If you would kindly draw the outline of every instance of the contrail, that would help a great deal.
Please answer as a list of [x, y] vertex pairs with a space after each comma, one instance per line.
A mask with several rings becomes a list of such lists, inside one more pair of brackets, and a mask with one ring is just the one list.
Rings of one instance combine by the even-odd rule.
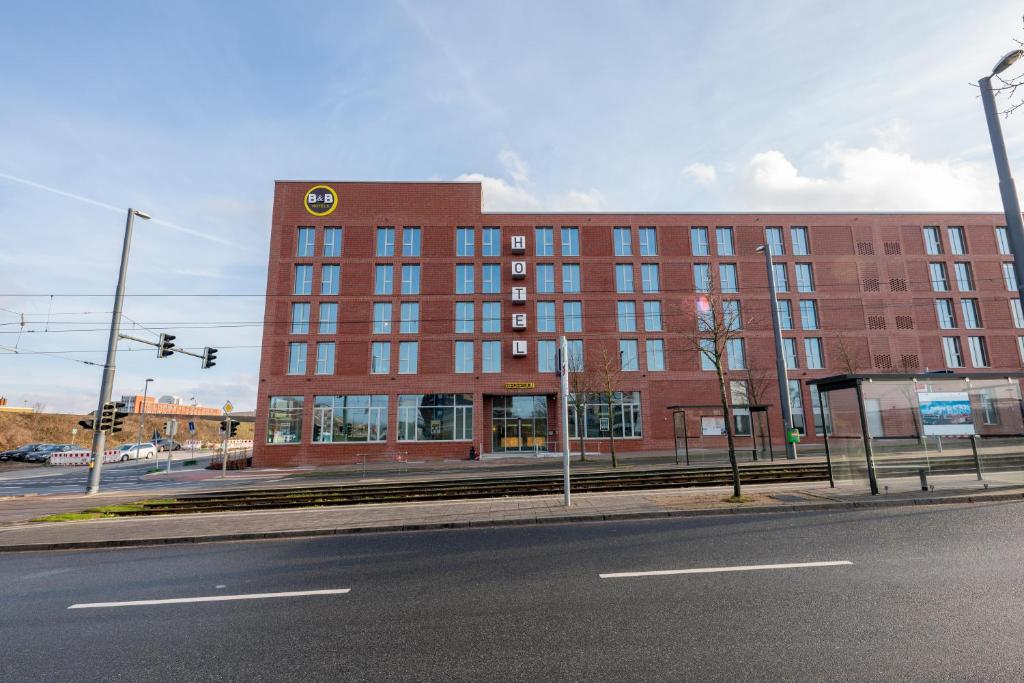
[[[41, 184], [30, 180], [14, 176], [0, 171], [0, 178], [12, 181], [37, 189], [49, 192], [96, 206], [121, 213], [127, 210], [123, 207], [118, 207], [86, 197]], [[152, 218], [153, 222], [162, 225], [171, 229], [224, 245], [237, 246], [234, 242], [157, 218]]]

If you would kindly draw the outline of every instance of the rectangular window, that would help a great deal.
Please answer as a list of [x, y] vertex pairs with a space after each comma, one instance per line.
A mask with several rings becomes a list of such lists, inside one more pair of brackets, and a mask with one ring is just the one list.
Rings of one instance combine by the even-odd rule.
[[580, 276], [580, 266], [577, 264], [562, 264], [562, 289], [563, 293], [578, 293], [581, 291]]
[[419, 332], [419, 303], [415, 302], [404, 302], [400, 304], [400, 333], [405, 334], [415, 334]]
[[473, 355], [473, 342], [469, 341], [457, 341], [455, 344], [455, 373], [472, 373], [474, 364]]
[[716, 238], [717, 254], [721, 256], [731, 256], [735, 255], [735, 250], [733, 236], [733, 227], [717, 227], [716, 232]]
[[657, 256], [658, 252], [657, 245], [657, 232], [655, 227], [640, 227], [638, 230], [639, 254], [643, 257], [652, 257]]
[[696, 256], [710, 256], [709, 248], [708, 229], [705, 227], [691, 227], [690, 231], [691, 247], [691, 255]]
[[326, 227], [324, 231], [323, 257], [341, 257], [342, 251], [343, 229], [340, 227]]
[[935, 306], [937, 321], [940, 329], [955, 329], [957, 325], [952, 300], [950, 299], [935, 299]]
[[402, 266], [402, 276], [401, 295], [415, 295], [420, 293], [420, 265], [415, 265], [407, 264]]
[[455, 315], [456, 319], [455, 332], [461, 334], [472, 334], [474, 331], [474, 304], [471, 302], [456, 302], [455, 307]]
[[399, 374], [416, 374], [418, 370], [418, 342], [414, 341], [404, 341], [399, 343], [399, 365], [398, 370]]
[[637, 340], [620, 340], [619, 344], [620, 362], [622, 371], [639, 371], [638, 349]]
[[737, 268], [736, 264], [720, 264], [719, 269], [720, 291], [723, 293], [738, 293]]
[[807, 263], [796, 263], [795, 270], [797, 286], [797, 291], [803, 293], [813, 292], [815, 290], [812, 265]]
[[1011, 255], [1011, 251], [1008, 236], [1008, 231], [1006, 227], [997, 227], [995, 230], [999, 254], [1004, 255]]
[[819, 329], [819, 324], [817, 306], [815, 300], [801, 300], [799, 306], [801, 319], [802, 329], [807, 330], [814, 330]]
[[312, 285], [313, 265], [297, 265], [295, 268], [294, 294], [299, 295], [310, 295], [312, 292]]
[[393, 227], [377, 227], [377, 234], [376, 255], [379, 257], [393, 257], [395, 246], [395, 231]]
[[709, 292], [710, 288], [710, 266], [707, 264], [693, 264], [694, 282], [696, 292]]
[[973, 367], [978, 368], [989, 367], [989, 359], [986, 345], [984, 337], [976, 336], [970, 336], [968, 339], [969, 350]]
[[729, 330], [737, 330], [742, 329], [741, 305], [739, 300], [726, 300], [722, 302], [723, 312], [723, 316], [722, 323], [725, 328]]
[[374, 293], [377, 295], [391, 295], [393, 292], [393, 266], [389, 265], [377, 265], [375, 268], [375, 280]]
[[474, 293], [474, 269], [472, 265], [466, 265], [460, 264], [455, 266], [456, 272], [455, 276], [456, 282], [456, 294], [470, 294]]
[[321, 342], [317, 344], [316, 375], [327, 375], [334, 374], [335, 356], [335, 342]]
[[318, 330], [320, 334], [335, 334], [337, 331], [338, 307], [338, 303], [321, 303], [319, 306], [319, 328]]
[[784, 255], [786, 252], [784, 242], [782, 227], [765, 227], [765, 239], [773, 256]]
[[473, 257], [475, 254], [475, 229], [472, 227], [458, 227], [456, 231], [456, 257]]
[[963, 359], [961, 343], [959, 337], [942, 337], [943, 350], [946, 366], [948, 368], [958, 368], [963, 367]]
[[804, 343], [806, 366], [809, 369], [824, 369], [824, 363], [821, 338], [805, 338]]
[[716, 322], [715, 317], [715, 312], [709, 303], [706, 299], [701, 298], [696, 301], [696, 319], [698, 331], [703, 332], [712, 331], [715, 327]]
[[313, 411], [313, 442], [318, 443], [351, 442], [381, 442], [387, 439], [387, 417], [388, 397], [384, 395], [353, 395], [351, 396], [316, 396]]
[[617, 307], [618, 330], [621, 332], [636, 332], [635, 302], [631, 301], [618, 301]]
[[785, 330], [789, 330], [793, 329], [792, 305], [790, 300], [780, 299], [777, 300], [778, 308], [778, 313], [780, 329]]
[[563, 257], [577, 257], [580, 255], [579, 232], [579, 228], [574, 226], [563, 226], [561, 229], [561, 248]]
[[310, 303], [292, 303], [292, 313], [291, 334], [307, 334], [309, 331]]
[[321, 291], [321, 295], [336, 295], [339, 293], [340, 281], [340, 265], [322, 265]]
[[957, 226], [949, 226], [947, 230], [951, 253], [955, 255], [966, 255], [968, 251], [963, 227]]
[[949, 291], [949, 285], [947, 271], [945, 263], [939, 262], [933, 262], [929, 264], [929, 276], [933, 291]]
[[493, 294], [500, 293], [501, 273], [501, 269], [500, 264], [482, 264], [482, 292], [485, 294]]
[[658, 264], [641, 264], [642, 286], [643, 293], [655, 293], [660, 291], [660, 270]]
[[660, 339], [647, 339], [646, 344], [647, 370], [651, 372], [665, 371], [664, 346], [664, 340]]
[[808, 228], [801, 226], [795, 226], [790, 228], [790, 232], [792, 247], [793, 255], [803, 256], [810, 255], [808, 236]]
[[1004, 283], [1008, 291], [1018, 291], [1018, 285], [1013, 263], [1003, 263], [1002, 267]]
[[563, 304], [563, 332], [568, 333], [582, 332], [582, 303], [579, 301], [565, 301]]
[[554, 301], [538, 301], [536, 306], [537, 324], [537, 332], [542, 333], [554, 333], [556, 330], [555, 305]]
[[964, 327], [968, 329], [979, 329], [983, 327], [982, 321], [980, 315], [980, 310], [977, 299], [965, 299], [961, 299], [961, 308], [963, 317]]
[[580, 372], [584, 371], [584, 351], [583, 340], [575, 339], [569, 339], [567, 342], [567, 348], [570, 367], [576, 372]]
[[482, 233], [482, 242], [481, 255], [485, 257], [496, 257], [501, 255], [501, 231], [500, 227], [484, 227]]
[[482, 373], [501, 373], [501, 341], [484, 341], [482, 344]]
[[373, 306], [373, 334], [390, 334], [392, 330], [392, 303], [376, 302]]
[[401, 228], [401, 256], [413, 256], [420, 257], [421, 243], [420, 228], [416, 227], [412, 227], [408, 226]]
[[799, 380], [789, 380], [789, 391], [792, 414], [793, 426], [802, 434], [806, 434], [805, 423], [805, 419], [803, 409], [802, 394]]
[[593, 393], [580, 396], [573, 396], [570, 400], [574, 404], [578, 401], [583, 408], [583, 424], [578, 424], [576, 410], [569, 410], [569, 435], [571, 439], [578, 438], [581, 431], [588, 439], [608, 438], [611, 433], [616, 439], [625, 438], [640, 438], [642, 434], [642, 424], [640, 400], [640, 393], [635, 392], [617, 392], [613, 394], [610, 407], [606, 396], [599, 393]]
[[735, 434], [739, 436], [749, 436], [751, 433], [751, 425], [750, 412], [749, 408], [739, 406], [749, 406], [749, 393], [746, 382], [741, 380], [730, 380], [729, 385], [729, 395], [734, 406], [732, 410]]
[[398, 395], [398, 441], [473, 441], [473, 399], [471, 394], [428, 394], [424, 395]]
[[974, 291], [973, 273], [970, 263], [959, 262], [954, 264], [954, 268], [957, 286], [960, 291]]
[[701, 370], [706, 371], [713, 371], [716, 369], [715, 364], [715, 356], [716, 354], [714, 342], [709, 339], [701, 339], [699, 342], [700, 348], [699, 357], [700, 355]]
[[[829, 392], [819, 395], [819, 393], [817, 385], [808, 385], [815, 428], [817, 435], [823, 435], [826, 426], [831, 435], [832, 429], [829, 400]], [[824, 408], [824, 415], [822, 415], [822, 404]]]
[[536, 291], [539, 293], [555, 293], [554, 276], [554, 264], [536, 264]]
[[271, 396], [269, 400], [266, 444], [299, 443], [301, 439], [303, 406], [304, 400], [303, 396]]
[[535, 246], [536, 256], [543, 257], [549, 257], [554, 255], [553, 244], [553, 228], [549, 227], [537, 227], [535, 230]]
[[1022, 301], [1018, 298], [1010, 299], [1010, 306], [1013, 323], [1015, 328], [1024, 328], [1024, 311], [1022, 311]]
[[556, 352], [557, 346], [555, 341], [545, 340], [541, 340], [537, 342], [538, 361], [538, 372], [543, 373], [553, 373], [556, 369]]
[[289, 344], [289, 357], [287, 374], [292, 375], [301, 375], [306, 373], [307, 343], [303, 342], [294, 342]]
[[746, 368], [744, 343], [742, 339], [728, 339], [726, 342], [726, 351], [729, 370], [742, 370]]
[[500, 302], [484, 302], [482, 305], [482, 332], [489, 334], [501, 332], [501, 306]]
[[939, 255], [943, 254], [943, 249], [940, 232], [938, 226], [927, 226], [923, 228], [923, 232], [926, 250], [926, 254], [931, 255]]
[[299, 227], [297, 231], [297, 245], [296, 256], [301, 257], [313, 257], [315, 252], [315, 228], [311, 227]]
[[1018, 348], [1019, 354], [1021, 358], [1021, 362], [1024, 363], [1024, 336], [1018, 336], [1017, 338], [1018, 344]]
[[797, 346], [797, 340], [792, 338], [783, 338], [783, 348], [786, 366], [788, 369], [795, 369], [800, 367]]
[[615, 268], [616, 286], [616, 292], [621, 293], [633, 293], [633, 269], [632, 264], [616, 264]]
[[773, 274], [776, 290], [778, 292], [784, 293], [789, 291], [788, 272], [786, 264], [773, 264]]
[[644, 327], [647, 332], [663, 331], [662, 320], [661, 305], [661, 301], [643, 301], [644, 317]]
[[391, 346], [390, 342], [373, 342], [371, 346], [371, 374], [386, 374], [390, 372], [390, 354]]
[[631, 241], [631, 228], [627, 226], [614, 227], [614, 255], [619, 256], [632, 256]]

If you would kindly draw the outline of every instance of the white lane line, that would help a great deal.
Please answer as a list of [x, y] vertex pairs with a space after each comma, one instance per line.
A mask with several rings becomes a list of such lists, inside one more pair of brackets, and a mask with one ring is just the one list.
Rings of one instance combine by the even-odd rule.
[[598, 575], [602, 579], [687, 574], [715, 573], [764, 570], [823, 567], [852, 565], [852, 561], [823, 561], [817, 562], [774, 564], [722, 567], [716, 567], [636, 572], [608, 573]]
[[290, 597], [318, 595], [331, 595], [348, 593], [351, 589], [333, 589], [301, 591], [209, 596], [167, 599], [129, 601], [121, 602], [82, 603], [70, 605], [68, 609], [100, 608], [173, 604], [224, 601]]

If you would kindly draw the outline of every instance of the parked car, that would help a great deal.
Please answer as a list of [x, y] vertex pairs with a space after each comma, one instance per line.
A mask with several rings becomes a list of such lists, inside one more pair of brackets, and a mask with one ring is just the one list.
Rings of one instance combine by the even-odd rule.
[[24, 458], [25, 462], [43, 463], [47, 463], [52, 455], [56, 453], [78, 450], [78, 447], [70, 444], [46, 444], [35, 450], [28, 453]]
[[178, 442], [172, 439], [164, 437], [160, 437], [152, 440], [152, 443], [156, 446], [158, 451], [161, 452], [170, 450], [173, 451], [177, 451], [182, 449], [182, 445]]
[[0, 461], [6, 461], [11, 460], [18, 461], [22, 460], [29, 453], [47, 444], [37, 443], [30, 443], [11, 450], [0, 452]]
[[146, 442], [144, 443], [128, 443], [120, 445], [117, 449], [118, 459], [123, 462], [132, 459], [151, 459], [157, 455], [157, 449], [152, 442]]

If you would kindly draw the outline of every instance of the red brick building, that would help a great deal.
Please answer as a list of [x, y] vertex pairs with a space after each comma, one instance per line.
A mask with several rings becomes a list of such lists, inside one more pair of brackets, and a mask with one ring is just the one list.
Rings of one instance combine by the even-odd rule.
[[[256, 422], [256, 465], [345, 462], [370, 454], [405, 452], [410, 459], [466, 457], [471, 446], [482, 453], [556, 451], [560, 439], [554, 354], [556, 340], [564, 334], [588, 374], [606, 358], [618, 358], [620, 392], [611, 406], [591, 395], [582, 421], [589, 449], [607, 450], [607, 431], [614, 428], [619, 451], [665, 451], [673, 448], [672, 406], [717, 403], [718, 383], [693, 349], [699, 291], [710, 274], [742, 321], [742, 340], [729, 345], [727, 377], [735, 403], [767, 403], [777, 443], [782, 437], [765, 259], [755, 248], [772, 244], [796, 421], [812, 442], [821, 420], [806, 380], [850, 371], [884, 372], [1021, 367], [1022, 324], [1000, 214], [838, 214], [484, 213], [480, 183], [285, 182], [276, 184]], [[698, 410], [687, 427], [703, 446], [718, 446], [712, 410], [703, 422]], [[749, 430], [749, 416], [739, 409], [738, 428]], [[762, 395], [747, 396], [752, 379]], [[576, 418], [569, 427], [576, 446]]]

